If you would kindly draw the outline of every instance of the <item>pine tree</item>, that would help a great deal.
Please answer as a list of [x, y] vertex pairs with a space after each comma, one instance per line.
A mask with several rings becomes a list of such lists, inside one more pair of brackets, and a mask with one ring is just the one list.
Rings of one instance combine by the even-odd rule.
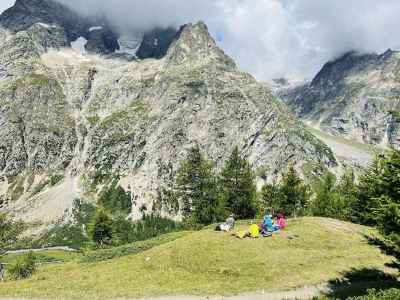
[[380, 183], [381, 183], [386, 195], [392, 199], [396, 203], [400, 204], [400, 150], [391, 149], [387, 155], [382, 168], [383, 168]]
[[376, 219], [378, 227], [381, 231], [388, 239], [392, 245], [396, 248], [396, 250], [400, 255], [400, 203], [394, 201], [387, 196], [382, 196], [380, 199], [381, 206], [376, 210]]
[[257, 195], [255, 181], [255, 176], [248, 161], [240, 156], [238, 147], [235, 147], [230, 157], [226, 163], [221, 173], [220, 179], [222, 194], [222, 198], [226, 206], [228, 211], [234, 214], [238, 218], [246, 219], [255, 217], [257, 211], [256, 200]]
[[300, 178], [293, 166], [291, 166], [286, 173], [283, 174], [280, 190], [282, 199], [281, 202], [281, 209], [284, 210], [285, 214], [295, 216], [299, 214], [303, 214], [306, 208], [307, 202], [309, 198], [309, 188], [305, 185], [304, 181]]
[[111, 218], [104, 208], [99, 207], [95, 213], [92, 221], [89, 226], [89, 233], [93, 241], [97, 244], [101, 246], [108, 245], [106, 244], [111, 244], [113, 227], [113, 222]]
[[281, 194], [280, 185], [275, 182], [271, 183], [273, 184], [267, 184], [263, 186], [260, 197], [260, 206], [259, 211], [260, 215], [264, 215], [267, 210], [273, 214], [280, 211], [282, 207], [282, 202], [281, 204], [282, 198], [283, 198]]
[[351, 170], [346, 170], [345, 174], [341, 178], [338, 185], [337, 190], [341, 203], [341, 219], [354, 222], [356, 221], [356, 218], [353, 209], [354, 206], [357, 201], [357, 189], [355, 177], [354, 172], [350, 169]]
[[177, 173], [176, 184], [176, 189], [179, 197], [182, 203], [182, 211], [185, 219], [191, 219], [197, 223], [204, 224], [210, 224], [220, 220], [222, 216], [222, 207], [220, 199], [218, 196], [216, 178], [214, 174], [212, 166], [204, 157], [200, 151], [199, 147], [195, 146], [189, 150], [186, 160], [182, 162], [180, 168]]
[[314, 192], [314, 196], [311, 203], [310, 210], [311, 214], [316, 216], [329, 217], [342, 220], [354, 220], [352, 211], [354, 204], [357, 200], [356, 195], [357, 190], [355, 182], [355, 177], [352, 170], [347, 170], [340, 179], [339, 182], [333, 174], [329, 172], [324, 175], [321, 180], [316, 182], [313, 188]]
[[383, 155], [377, 155], [371, 164], [361, 177], [360, 176], [357, 192], [357, 201], [353, 205], [353, 210], [356, 221], [362, 224], [371, 225], [376, 225], [375, 215], [375, 211], [379, 208], [379, 198], [386, 194], [385, 190], [382, 183], [383, 167], [385, 163], [386, 159]]
[[312, 202], [311, 207], [311, 211], [314, 216], [331, 217], [335, 218], [337, 215], [336, 203], [338, 195], [335, 189], [336, 182], [336, 178], [333, 174], [328, 172], [329, 173], [325, 174], [321, 181], [315, 185], [314, 190], [315, 188], [315, 196]]
[[[380, 185], [380, 189], [381, 195], [373, 195], [376, 197], [371, 202], [378, 206], [370, 213], [370, 218], [374, 218], [380, 230], [388, 239], [396, 249], [399, 254], [400, 252], [400, 150], [391, 149], [381, 161], [379, 170], [375, 185]], [[375, 186], [374, 191], [378, 190]]]

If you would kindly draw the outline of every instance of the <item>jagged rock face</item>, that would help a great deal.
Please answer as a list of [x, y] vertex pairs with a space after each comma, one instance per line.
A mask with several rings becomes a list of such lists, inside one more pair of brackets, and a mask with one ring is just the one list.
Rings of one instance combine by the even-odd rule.
[[362, 142], [375, 145], [400, 147], [400, 138], [399, 134], [400, 126], [400, 53], [389, 51], [381, 55], [372, 54], [364, 55], [359, 55], [353, 52], [347, 54], [335, 61], [326, 64], [312, 82], [290, 90], [284, 91], [279, 94], [299, 116], [314, 123], [323, 129], [333, 134], [342, 136]]
[[23, 31], [29, 29], [33, 24], [42, 23], [52, 25], [57, 25], [65, 29], [68, 39], [73, 40], [77, 39], [81, 34], [84, 31], [90, 26], [90, 22], [79, 16], [79, 15], [63, 5], [51, 0], [17, 0], [14, 6], [5, 11], [0, 18], [0, 25], [5, 28], [15, 32]]
[[172, 42], [178, 37], [179, 33], [175, 28], [165, 28], [167, 29], [160, 28], [156, 28], [144, 34], [143, 40], [136, 54], [138, 58], [142, 59], [151, 58], [155, 58], [159, 59], [165, 56]]
[[[64, 5], [54, 0], [17, 0], [14, 6], [5, 11], [0, 17], [0, 26], [13, 32], [25, 31], [35, 24], [41, 24], [59, 28], [65, 36], [66, 43], [69, 45], [74, 41], [81, 37], [85, 38], [87, 41], [85, 48], [88, 52], [101, 54], [110, 55], [120, 48], [118, 41], [119, 35], [104, 17], [100, 16], [83, 16]], [[166, 53], [170, 45], [175, 39], [178, 33], [177, 29], [171, 27], [169, 28], [155, 28], [144, 33], [144, 36], [136, 55], [138, 59], [155, 58], [162, 58]]]
[[[41, 24], [62, 29], [68, 44], [76, 40], [80, 37], [84, 37], [88, 40], [87, 49], [89, 51], [102, 54], [108, 54], [113, 52], [119, 48], [117, 35], [108, 24], [104, 18], [96, 17], [90, 18], [82, 16], [65, 6], [53, 0], [17, 0], [14, 6], [5, 11], [0, 17], [0, 26], [13, 32], [19, 32], [27, 30], [35, 24]], [[89, 30], [94, 26], [101, 27], [101, 29], [94, 31]]]
[[[251, 76], [238, 70], [234, 62], [219, 49], [203, 23], [183, 27], [163, 58], [129, 62], [88, 55], [83, 56], [66, 49], [47, 50], [39, 41], [40, 34], [32, 35], [25, 31], [16, 34], [2, 33], [9, 47], [0, 49], [0, 61], [9, 76], [3, 76], [0, 82], [0, 174], [8, 178], [0, 187], [6, 197], [11, 194], [19, 200], [8, 199], [8, 207], [20, 216], [40, 210], [46, 191], [36, 196], [32, 193], [39, 178], [54, 172], [66, 173], [65, 190], [72, 195], [88, 196], [84, 187], [86, 179], [97, 170], [120, 176], [122, 185], [131, 191], [134, 203], [133, 218], [139, 218], [143, 206], [170, 216], [179, 215], [175, 205], [169, 202], [164, 192], [169, 186], [188, 148], [197, 144], [220, 167], [236, 145], [251, 162], [260, 180], [272, 180], [291, 163], [301, 170], [336, 166], [336, 162], [329, 148], [305, 130], [299, 121], [288, 112], [287, 108]], [[58, 190], [48, 194], [59, 210], [66, 199], [55, 201], [62, 193]], [[8, 61], [11, 53], [19, 53], [12, 61]], [[20, 48], [31, 48], [31, 52], [25, 53]]]

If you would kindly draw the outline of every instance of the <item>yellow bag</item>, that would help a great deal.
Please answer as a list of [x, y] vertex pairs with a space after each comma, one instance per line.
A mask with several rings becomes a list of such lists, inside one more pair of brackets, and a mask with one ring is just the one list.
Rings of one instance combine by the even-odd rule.
[[258, 225], [254, 224], [252, 225], [251, 225], [249, 230], [250, 232], [250, 236], [253, 238], [258, 238], [259, 236], [259, 229]]

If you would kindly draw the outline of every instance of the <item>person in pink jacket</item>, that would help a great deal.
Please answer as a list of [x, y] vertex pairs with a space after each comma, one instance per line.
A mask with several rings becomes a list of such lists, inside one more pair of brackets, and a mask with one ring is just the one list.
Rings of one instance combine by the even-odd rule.
[[280, 229], [285, 229], [287, 225], [286, 222], [285, 217], [283, 213], [279, 213], [277, 217], [277, 224], [279, 225]]

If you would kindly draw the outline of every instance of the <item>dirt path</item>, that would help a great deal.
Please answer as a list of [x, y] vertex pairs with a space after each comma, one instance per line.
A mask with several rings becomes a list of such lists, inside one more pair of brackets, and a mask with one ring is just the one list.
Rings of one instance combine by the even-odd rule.
[[326, 293], [330, 291], [327, 285], [321, 285], [315, 286], [305, 287], [290, 291], [282, 291], [270, 292], [264, 291], [251, 293], [247, 293], [234, 296], [174, 296], [140, 299], [136, 300], [296, 300], [308, 300], [320, 295]]
[[[249, 293], [242, 294], [234, 296], [175, 296], [153, 297], [137, 299], [121, 298], [112, 300], [309, 300], [324, 293], [331, 292], [327, 284], [321, 284], [323, 285], [305, 287], [290, 291], [282, 291], [270, 292], [264, 291]], [[0, 296], [0, 300], [49, 300], [47, 299], [40, 299], [18, 298], [1, 298]]]
[[39, 252], [55, 250], [59, 251], [76, 252], [77, 250], [67, 247], [47, 247], [49, 248], [31, 249], [27, 249], [17, 250], [7, 251], [3, 254], [20, 254], [32, 252]]

